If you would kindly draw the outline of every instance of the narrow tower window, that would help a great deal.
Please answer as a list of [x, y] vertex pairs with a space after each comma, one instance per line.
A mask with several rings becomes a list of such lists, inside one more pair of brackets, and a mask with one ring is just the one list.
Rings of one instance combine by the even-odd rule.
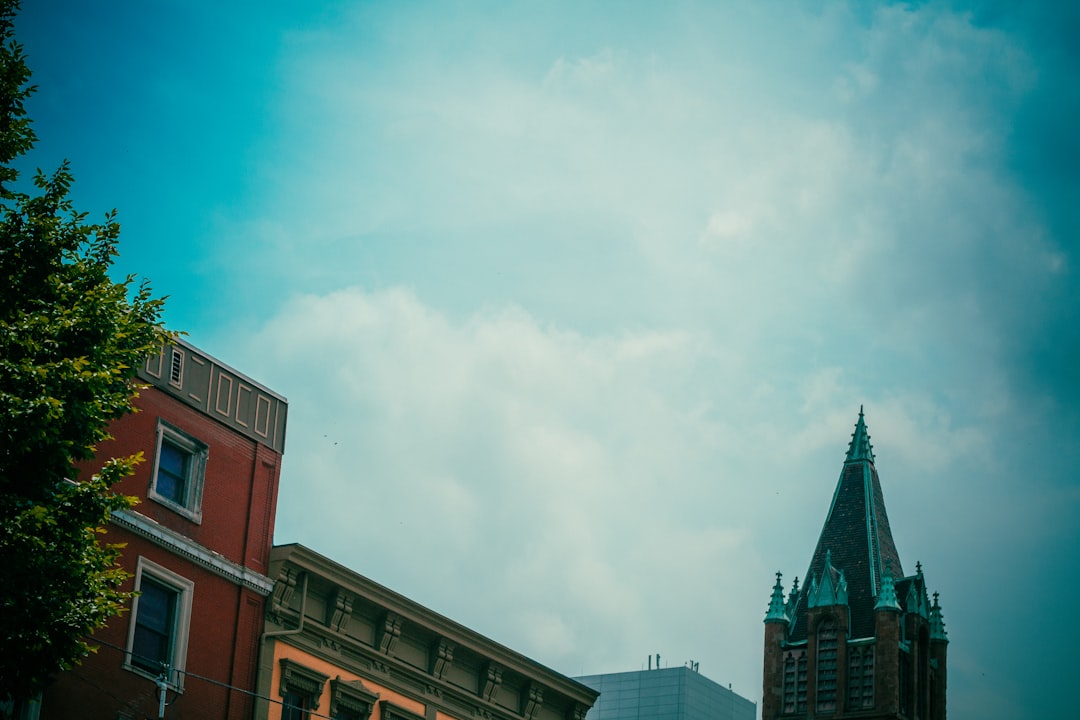
[[832, 712], [836, 710], [837, 688], [837, 625], [834, 619], [826, 619], [819, 626], [817, 636], [817, 666], [816, 689], [817, 695], [816, 706], [818, 712]]
[[783, 712], [787, 714], [794, 713], [796, 709], [796, 695], [797, 691], [796, 680], [796, 661], [794, 655], [790, 653], [786, 656], [784, 663], [783, 680]]
[[848, 672], [847, 679], [848, 695], [847, 706], [848, 710], [873, 707], [874, 646], [860, 648], [848, 646]]
[[807, 709], [807, 685], [808, 681], [807, 658], [805, 652], [801, 653], [797, 661], [797, 695], [796, 699], [797, 703], [796, 711], [799, 713], [805, 713]]

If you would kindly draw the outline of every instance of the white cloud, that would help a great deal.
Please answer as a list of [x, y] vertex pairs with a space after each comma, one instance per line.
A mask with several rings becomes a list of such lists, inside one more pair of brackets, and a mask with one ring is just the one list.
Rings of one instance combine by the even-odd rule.
[[[1011, 306], [1069, 267], [1067, 255], [1054, 249], [1006, 166], [1007, 114], [1031, 84], [1031, 68], [1010, 37], [934, 7], [879, 9], [864, 23], [844, 4], [762, 20], [754, 4], [701, 12], [715, 27], [657, 24], [644, 40], [583, 18], [584, 39], [531, 25], [541, 43], [499, 40], [492, 25], [469, 29], [492, 42], [463, 48], [445, 26], [392, 15], [394, 53], [357, 54], [346, 32], [291, 47], [294, 91], [282, 120], [292, 133], [266, 188], [262, 220], [242, 228], [268, 242], [290, 297], [256, 335], [243, 331], [231, 339], [255, 374], [290, 397], [289, 449], [280, 505], [279, 541], [297, 539], [565, 672], [620, 671], [648, 652], [701, 661], [706, 674], [757, 700], [760, 625], [774, 569], [801, 575], [828, 505], [859, 404], [865, 404], [897, 538], [908, 565], [936, 554], [951, 558], [937, 577], [960, 605], [977, 603], [992, 571], [935, 548], [933, 537], [967, 550], [1002, 520], [1000, 504], [1033, 521], [1049, 512], [1018, 489], [1000, 448], [1012, 421], [1035, 413], [1018, 402], [1002, 360], [1016, 323]], [[998, 505], [983, 508], [969, 500], [987, 488]]]

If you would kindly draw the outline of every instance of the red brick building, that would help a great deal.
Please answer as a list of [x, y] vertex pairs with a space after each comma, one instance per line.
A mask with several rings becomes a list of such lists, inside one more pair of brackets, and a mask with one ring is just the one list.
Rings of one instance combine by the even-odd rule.
[[181, 340], [149, 360], [138, 376], [148, 385], [136, 402], [140, 412], [118, 420], [110, 430], [115, 439], [98, 447], [101, 459], [143, 452], [146, 460], [115, 489], [142, 499], [134, 509], [115, 514], [104, 541], [126, 543], [121, 564], [134, 575], [127, 588], [140, 590], [128, 613], [114, 619], [94, 636], [101, 650], [61, 677], [42, 695], [41, 718], [143, 718], [159, 716], [159, 679], [165, 679], [166, 718], [247, 720], [252, 716], [259, 638], [262, 631], [266, 598], [273, 588], [268, 572], [287, 413], [286, 399]]
[[762, 720], [828, 717], [870, 720], [946, 720], [947, 637], [936, 592], [931, 605], [920, 563], [913, 575], [905, 576], [892, 535], [869, 436], [861, 409], [832, 502], [801, 589], [797, 577], [786, 600], [779, 572], [765, 620]]

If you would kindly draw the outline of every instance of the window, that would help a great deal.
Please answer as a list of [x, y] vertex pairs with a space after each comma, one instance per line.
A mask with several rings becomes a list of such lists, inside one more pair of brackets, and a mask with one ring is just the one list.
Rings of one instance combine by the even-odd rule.
[[424, 720], [424, 716], [412, 712], [404, 708], [385, 700], [379, 701], [381, 720]]
[[848, 698], [847, 709], [873, 708], [874, 703], [873, 693], [874, 687], [874, 646], [868, 646], [861, 648], [848, 646]]
[[805, 650], [800, 651], [789, 651], [785, 654], [783, 684], [783, 713], [788, 714], [806, 712], [807, 685], [807, 658]]
[[182, 387], [183, 383], [184, 357], [183, 351], [179, 348], [174, 347], [171, 351], [169, 380], [170, 384], [178, 388]]
[[822, 713], [835, 711], [837, 696], [837, 654], [838, 632], [836, 622], [830, 618], [822, 621], [817, 631], [817, 661], [816, 684], [817, 692], [816, 707], [818, 712]]
[[784, 663], [783, 678], [783, 713], [794, 713], [796, 706], [796, 662], [793, 654], [788, 654], [785, 659]]
[[330, 681], [331, 690], [330, 705], [330, 716], [336, 720], [368, 720], [371, 716], [374, 705], [377, 701], [378, 695], [367, 690], [359, 680], [349, 681], [342, 680], [340, 676]]
[[186, 662], [187, 639], [192, 594], [194, 586], [192, 582], [140, 556], [137, 563], [135, 583], [138, 593], [133, 602], [125, 665], [129, 669], [154, 678], [166, 671], [170, 685], [177, 689], [182, 688], [182, 672]]
[[318, 709], [321, 695], [328, 676], [299, 664], [288, 658], [281, 658], [280, 663], [281, 671], [279, 693], [282, 699], [282, 720], [308, 720], [311, 712]]
[[293, 691], [286, 691], [282, 696], [282, 720], [307, 720], [309, 716], [309, 696]]
[[807, 658], [805, 652], [799, 655], [797, 666], [798, 677], [797, 684], [797, 703], [796, 712], [801, 713], [806, 712], [807, 706], [807, 685], [808, 679]]
[[154, 471], [149, 493], [151, 498], [196, 522], [201, 521], [201, 507], [204, 473], [209, 450], [205, 444], [159, 419]]

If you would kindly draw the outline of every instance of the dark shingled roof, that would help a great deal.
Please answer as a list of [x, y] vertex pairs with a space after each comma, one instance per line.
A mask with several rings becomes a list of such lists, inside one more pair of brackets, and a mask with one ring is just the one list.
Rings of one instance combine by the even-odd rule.
[[850, 614], [849, 636], [854, 639], [874, 636], [874, 609], [882, 575], [888, 562], [893, 578], [904, 578], [903, 572], [891, 531], [872, 449], [861, 411], [828, 514], [797, 600], [793, 622], [789, 627], [788, 641], [796, 642], [807, 639], [807, 593], [813, 577], [819, 581], [825, 568], [827, 553], [831, 552], [832, 566], [844, 573], [847, 583]]

